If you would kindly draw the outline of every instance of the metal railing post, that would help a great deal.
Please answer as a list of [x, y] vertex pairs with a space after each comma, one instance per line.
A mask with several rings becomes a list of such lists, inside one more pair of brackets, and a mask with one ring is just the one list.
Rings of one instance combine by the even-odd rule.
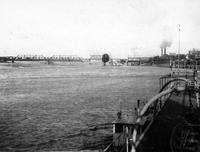
[[129, 147], [128, 149], [129, 144], [128, 133], [128, 127], [126, 127], [126, 152], [129, 152]]

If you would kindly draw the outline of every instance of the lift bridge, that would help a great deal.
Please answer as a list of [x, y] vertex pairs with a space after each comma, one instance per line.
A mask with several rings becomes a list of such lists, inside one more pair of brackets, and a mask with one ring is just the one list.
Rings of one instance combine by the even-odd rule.
[[73, 62], [82, 62], [83, 60], [83, 58], [79, 57], [76, 55], [54, 55], [51, 57], [46, 57], [42, 55], [19, 55], [15, 57], [11, 56], [0, 56], [0, 61], [4, 62], [11, 61], [14, 63], [14, 61], [47, 61], [49, 63], [51, 61], [58, 61]]

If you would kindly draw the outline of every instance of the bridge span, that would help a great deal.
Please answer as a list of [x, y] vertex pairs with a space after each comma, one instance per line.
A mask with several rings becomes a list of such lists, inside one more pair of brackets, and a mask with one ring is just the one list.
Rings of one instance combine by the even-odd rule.
[[10, 61], [14, 63], [16, 61], [47, 61], [48, 63], [51, 62], [61, 61], [66, 62], [83, 62], [83, 58], [81, 57], [76, 56], [78, 55], [54, 55], [51, 57], [46, 57], [42, 55], [19, 55], [17, 56], [0, 56], [0, 62], [6, 62]]

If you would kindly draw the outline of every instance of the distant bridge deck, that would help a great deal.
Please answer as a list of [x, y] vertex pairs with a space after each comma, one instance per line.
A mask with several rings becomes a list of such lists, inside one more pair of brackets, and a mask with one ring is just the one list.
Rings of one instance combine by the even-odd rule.
[[11, 56], [0, 56], [0, 61], [2, 62], [13, 61], [11, 62], [20, 61], [48, 61], [46, 62], [54, 61], [58, 61], [73, 62], [82, 62], [83, 60], [83, 58], [81, 57], [76, 56], [78, 55], [54, 55], [51, 57], [46, 57], [42, 55], [19, 55], [15, 57]]

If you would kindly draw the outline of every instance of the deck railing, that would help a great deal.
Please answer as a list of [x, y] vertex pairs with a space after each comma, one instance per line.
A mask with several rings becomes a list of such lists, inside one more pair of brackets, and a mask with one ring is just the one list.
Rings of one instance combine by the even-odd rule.
[[[185, 88], [183, 87], [179, 87], [177, 88], [173, 88], [163, 91], [155, 96], [150, 100], [149, 101], [143, 108], [140, 113], [139, 116], [136, 121], [136, 125], [135, 125], [132, 137], [132, 148], [131, 152], [136, 152], [136, 148], [139, 144], [141, 142], [142, 138], [139, 138], [139, 140], [135, 137], [137, 137], [137, 132], [139, 125], [140, 121], [141, 121], [145, 114], [151, 106], [152, 105], [156, 103], [157, 103], [157, 101], [161, 98], [166, 95], [168, 95], [173, 92], [176, 92], [185, 91]], [[158, 106], [155, 107], [159, 109], [156, 110], [155, 117], [160, 111], [160, 107]], [[142, 136], [144, 136], [143, 134]]]
[[[173, 88], [182, 86], [183, 87], [190, 85], [191, 86], [196, 87], [198, 83], [197, 82], [197, 70], [196, 72], [194, 68], [192, 72], [192, 70], [176, 71], [172, 71], [172, 68], [170, 74], [162, 76], [159, 80], [159, 83], [160, 89], [159, 93], [166, 90]], [[161, 108], [170, 95], [171, 94], [168, 94], [159, 99], [158, 100], [156, 103], [157, 105], [159, 102], [159, 108]]]
[[[132, 139], [129, 141], [128, 139], [127, 145], [131, 143], [132, 145], [132, 150], [130, 151], [135, 152], [136, 148], [145, 135], [146, 131], [151, 125], [155, 117], [158, 115], [165, 103], [168, 99], [171, 93], [176, 92], [188, 91], [188, 88], [194, 90], [192, 91], [196, 92], [197, 98], [197, 105], [199, 105], [199, 88], [200, 84], [197, 80], [197, 71], [193, 70], [195, 71], [185, 71], [179, 72], [181, 71], [175, 72], [177, 71], [171, 71], [171, 73], [162, 77], [159, 79], [160, 89], [159, 93], [150, 100], [147, 103], [143, 108], [138, 115], [132, 136]], [[154, 114], [151, 116], [153, 116], [150, 122], [143, 132], [140, 136], [141, 137], [137, 138], [137, 132], [139, 125], [141, 121], [146, 115], [146, 113]], [[126, 134], [124, 134], [126, 130], [126, 129], [108, 146], [109, 147], [103, 151], [108, 152], [114, 151], [115, 147], [114, 144], [120, 137], [121, 136]], [[128, 151], [128, 146], [124, 145], [124, 147], [117, 151]]]
[[[161, 77], [159, 81], [160, 85], [160, 89], [159, 94], [158, 94], [155, 96], [148, 102], [147, 103], [140, 112], [140, 113], [137, 120], [136, 121], [136, 127], [134, 127], [134, 131], [132, 137], [132, 152], [135, 152], [137, 146], [138, 146], [145, 134], [145, 131], [141, 136], [141, 137], [137, 139], [137, 132], [139, 125], [140, 122], [147, 112], [153, 107], [153, 119], [158, 115], [165, 103], [168, 99], [171, 93], [177, 91], [183, 91], [186, 86], [191, 83], [191, 81], [185, 78], [181, 77], [177, 77], [177, 79], [171, 72], [171, 74]], [[148, 129], [152, 123], [150, 123], [148, 127], [147, 125]]]
[[[120, 135], [116, 137], [114, 141], [113, 139], [113, 142], [103, 151], [106, 152], [111, 152], [115, 151], [116, 148], [118, 151], [122, 152], [127, 149], [127, 145], [129, 145], [128, 132], [128, 127], [127, 127], [119, 134]], [[126, 140], [125, 145], [123, 145], [123, 148], [119, 149], [117, 149], [119, 147], [115, 146], [116, 141], [117, 142], [120, 142], [120, 138], [122, 138]], [[119, 143], [118, 144], [119, 146]]]
[[196, 92], [197, 98], [197, 104], [199, 108], [199, 95], [200, 89], [199, 91], [200, 86], [198, 81], [197, 78], [197, 72], [195, 68], [194, 69], [193, 71], [189, 70], [191, 71], [171, 71], [171, 73], [162, 77], [159, 79], [160, 89], [159, 93], [150, 100], [147, 103], [140, 112], [138, 117], [136, 121], [136, 125], [135, 125], [132, 137], [132, 148], [131, 152], [136, 152], [136, 149], [139, 144], [144, 136], [146, 134], [144, 133], [143, 132], [142, 138], [137, 139], [137, 133], [139, 125], [142, 119], [148, 111], [150, 108], [154, 107], [154, 118], [156, 117], [161, 110], [163, 106], [168, 99], [171, 93], [176, 92], [188, 91], [189, 93], [192, 89], [192, 92]]
[[[174, 92], [185, 92], [183, 91], [190, 92], [194, 92], [199, 95], [200, 91], [199, 87], [191, 87], [190, 85], [192, 81], [191, 81], [187, 79], [181, 78], [177, 78], [169, 81], [161, 88], [160, 93], [155, 96], [150, 100], [147, 103], [143, 108], [140, 113], [137, 120], [136, 119], [136, 124], [133, 132], [132, 139], [132, 152], [136, 152], [136, 149], [142, 139], [139, 139], [139, 141], [136, 137], [139, 124], [144, 116], [145, 116], [145, 114], [152, 105], [154, 104], [154, 117], [158, 116], [157, 115], [161, 110], [165, 102], [168, 98], [166, 98], [164, 97], [167, 96], [169, 97], [170, 94]], [[167, 86], [174, 82], [177, 82], [175, 81], [179, 81], [183, 84], [181, 85], [175, 86], [170, 88], [166, 90], [164, 89], [169, 87]], [[199, 107], [199, 101], [197, 98], [197, 104]]]
[[[177, 87], [181, 87], [180, 86], [184, 87], [188, 85], [189, 83], [190, 85], [192, 81], [189, 80], [185, 78], [180, 77], [176, 78], [175, 76], [175, 78], [170, 75], [166, 75], [160, 78], [160, 89], [159, 93], [163, 92], [163, 91]], [[162, 107], [169, 97], [171, 95], [169, 94], [165, 95], [164, 95], [158, 99], [157, 100], [154, 105], [155, 109], [154, 108], [155, 112], [156, 113], [161, 110]]]

